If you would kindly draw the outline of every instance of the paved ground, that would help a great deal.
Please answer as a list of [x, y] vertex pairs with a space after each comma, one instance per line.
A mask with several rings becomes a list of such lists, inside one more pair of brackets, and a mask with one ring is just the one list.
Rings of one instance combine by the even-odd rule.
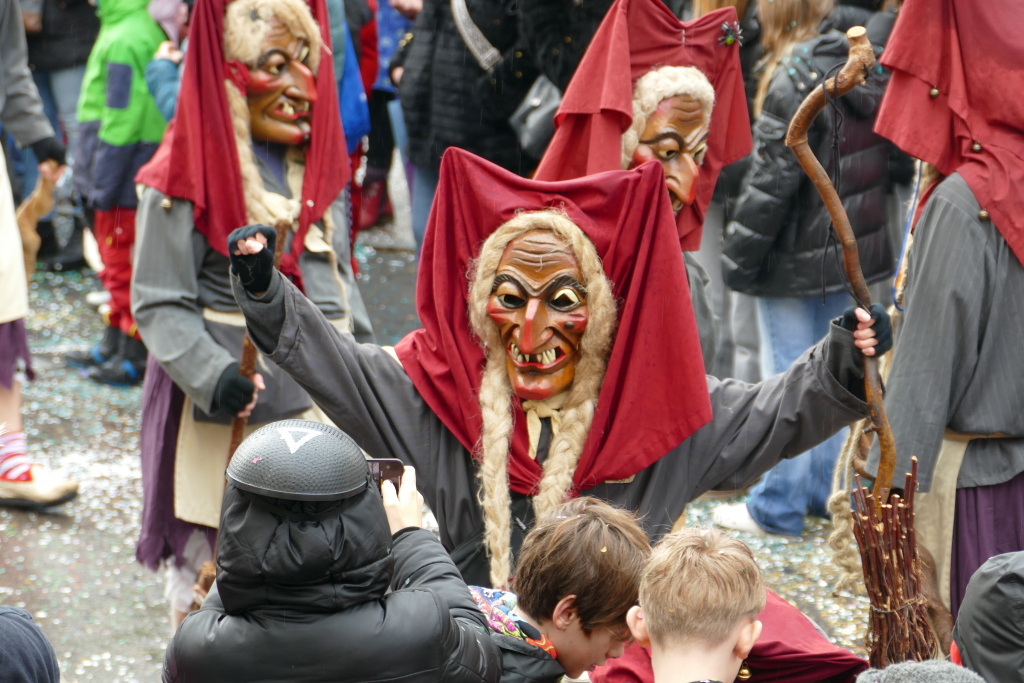
[[[84, 305], [85, 294], [99, 287], [94, 274], [36, 274], [31, 293], [34, 312], [30, 320], [30, 341], [39, 378], [25, 392], [26, 425], [33, 456], [78, 478], [83, 483], [79, 499], [48, 515], [0, 508], [0, 604], [20, 606], [30, 610], [56, 648], [64, 681], [157, 681], [168, 635], [168, 618], [162, 595], [162, 575], [153, 574], [133, 561], [140, 509], [138, 438], [140, 389], [120, 389], [98, 386], [59, 362], [64, 352], [97, 340], [102, 330], [98, 316]], [[826, 524], [815, 520], [803, 539], [739, 537], [752, 544], [768, 575], [770, 586], [812, 616], [841, 644], [862, 652], [866, 599], [831, 597], [832, 572], [825, 545]], [[356, 252], [362, 268], [361, 287], [381, 343], [393, 343], [416, 325], [413, 303], [414, 258], [411, 252], [363, 245]], [[367, 244], [408, 246], [405, 225], [369, 236]], [[709, 524], [711, 502], [697, 502], [688, 510], [691, 524]]]

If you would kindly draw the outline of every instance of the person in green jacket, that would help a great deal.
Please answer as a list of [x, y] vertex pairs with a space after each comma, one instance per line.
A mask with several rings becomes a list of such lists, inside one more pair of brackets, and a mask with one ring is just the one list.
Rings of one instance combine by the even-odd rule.
[[110, 313], [104, 316], [108, 328], [101, 342], [89, 349], [67, 354], [66, 361], [71, 366], [89, 368], [89, 377], [106, 384], [133, 385], [142, 382], [147, 353], [130, 311], [131, 252], [134, 241], [136, 200], [134, 174], [150, 159], [162, 139], [166, 123], [148, 89], [144, 76], [147, 63], [168, 35], [152, 17], [148, 0], [102, 0], [99, 10], [101, 29], [87, 63], [78, 111], [79, 135], [73, 157], [75, 187], [83, 198], [104, 265], [99, 277], [110, 296]]

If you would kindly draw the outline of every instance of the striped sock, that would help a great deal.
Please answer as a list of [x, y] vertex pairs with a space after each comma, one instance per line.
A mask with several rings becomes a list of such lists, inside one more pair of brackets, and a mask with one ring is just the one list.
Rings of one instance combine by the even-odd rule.
[[0, 435], [0, 479], [11, 481], [31, 481], [31, 461], [26, 454], [26, 439], [23, 431], [8, 432]]

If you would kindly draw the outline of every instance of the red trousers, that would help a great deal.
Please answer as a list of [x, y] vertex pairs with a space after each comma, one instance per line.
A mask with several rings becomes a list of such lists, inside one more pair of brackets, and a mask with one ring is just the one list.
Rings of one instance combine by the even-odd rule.
[[121, 329], [127, 335], [138, 338], [138, 333], [130, 308], [130, 285], [132, 270], [132, 253], [135, 237], [135, 222], [136, 210], [122, 207], [115, 207], [109, 210], [95, 210], [94, 215], [93, 230], [104, 266], [99, 275], [101, 282], [111, 297], [108, 325]]

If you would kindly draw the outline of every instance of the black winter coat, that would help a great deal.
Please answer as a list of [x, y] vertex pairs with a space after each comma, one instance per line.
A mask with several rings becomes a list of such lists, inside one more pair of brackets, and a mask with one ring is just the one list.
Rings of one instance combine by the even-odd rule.
[[491, 636], [501, 652], [503, 667], [501, 683], [558, 683], [565, 674], [564, 668], [545, 651], [538, 647], [512, 637], [492, 631]]
[[450, 146], [460, 147], [514, 172], [525, 174], [531, 171], [537, 162], [522, 153], [517, 138], [507, 120], [524, 97], [538, 74], [533, 57], [525, 53], [519, 43], [517, 0], [466, 0], [470, 16], [491, 44], [502, 53], [502, 59], [488, 72], [484, 71], [467, 48], [455, 25], [449, 0], [426, 0], [412, 30], [412, 37], [392, 66], [402, 65], [405, 69], [398, 88], [409, 140], [409, 156], [416, 166], [437, 170], [443, 153]]
[[[842, 33], [830, 31], [812, 40], [797, 45], [772, 77], [762, 111], [754, 123], [754, 149], [732, 220], [727, 226], [722, 255], [725, 280], [732, 289], [760, 297], [806, 297], [841, 291], [845, 285], [838, 245], [826, 247], [830, 219], [823, 202], [784, 140], [789, 121], [811, 88], [818, 87], [829, 70], [847, 60], [848, 42]], [[893, 271], [894, 261], [886, 227], [886, 208], [888, 147], [885, 140], [872, 131], [873, 121], [884, 90], [885, 78], [878, 67], [871, 72], [867, 82], [838, 101], [843, 117], [839, 145], [841, 178], [839, 193], [856, 235], [862, 269], [868, 283], [888, 277]], [[826, 171], [832, 174], [832, 110], [826, 107], [808, 131], [809, 144]]]
[[520, 41], [524, 50], [533, 56], [538, 69], [562, 91], [566, 89], [588, 46], [614, 0], [588, 0], [581, 2], [574, 0], [519, 0], [519, 21]]
[[455, 566], [433, 533], [420, 529], [403, 529], [392, 539], [380, 498], [375, 489], [341, 502], [327, 514], [320, 512], [325, 504], [278, 501], [248, 494], [229, 484], [226, 491], [218, 543], [217, 581], [201, 609], [187, 616], [166, 651], [164, 681], [222, 683], [226, 681], [351, 682], [375, 681], [496, 683], [501, 677], [501, 659], [480, 612]]
[[39, 33], [27, 35], [27, 39], [30, 67], [36, 71], [51, 71], [64, 69], [85, 64], [90, 53], [99, 31], [99, 21], [96, 15], [96, 8], [86, 0], [42, 0], [42, 29]]

